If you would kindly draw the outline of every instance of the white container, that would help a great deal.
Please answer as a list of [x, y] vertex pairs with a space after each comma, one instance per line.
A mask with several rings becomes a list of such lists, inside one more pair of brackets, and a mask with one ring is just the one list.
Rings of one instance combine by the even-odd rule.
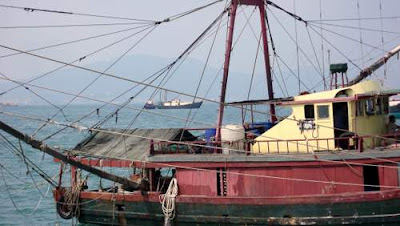
[[232, 142], [242, 140], [245, 138], [245, 131], [243, 126], [241, 125], [227, 125], [221, 128], [221, 141], [227, 141]]
[[[229, 150], [232, 149], [242, 149], [243, 144], [241, 143], [236, 143], [245, 139], [245, 131], [243, 126], [241, 125], [227, 125], [221, 128], [221, 141], [223, 142], [222, 147], [223, 148], [222, 153], [225, 154], [235, 153], [239, 153], [240, 152]], [[226, 142], [235, 142], [233, 143], [224, 143]]]

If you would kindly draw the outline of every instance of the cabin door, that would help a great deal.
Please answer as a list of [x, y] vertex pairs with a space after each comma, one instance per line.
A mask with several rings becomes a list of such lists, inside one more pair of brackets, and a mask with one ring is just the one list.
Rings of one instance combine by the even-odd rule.
[[[347, 135], [351, 135], [347, 132], [349, 130], [348, 109], [348, 103], [346, 102], [340, 102], [338, 103], [333, 103], [333, 108], [334, 128], [334, 136], [335, 138], [343, 138], [347, 136]], [[348, 140], [344, 140], [344, 139], [340, 140], [340, 139], [339, 140], [335, 140], [335, 145], [336, 147], [340, 147], [344, 149], [348, 149]]]

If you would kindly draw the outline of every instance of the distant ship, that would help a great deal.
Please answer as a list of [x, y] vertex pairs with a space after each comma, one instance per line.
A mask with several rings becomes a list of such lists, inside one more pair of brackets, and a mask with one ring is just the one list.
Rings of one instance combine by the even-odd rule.
[[18, 106], [16, 103], [10, 102], [0, 102], [0, 106]]
[[144, 107], [144, 109], [195, 109], [200, 108], [203, 102], [202, 101], [198, 102], [192, 102], [182, 101], [178, 98], [175, 98], [169, 101], [168, 102], [167, 93], [166, 91], [160, 93], [160, 102], [156, 103], [156, 104], [151, 100], [147, 101], [147, 102]]
[[149, 101], [145, 104], [144, 108], [147, 109], [193, 109], [200, 108], [203, 102], [186, 102], [182, 101], [179, 99], [174, 99], [174, 100], [163, 102], [157, 103], [159, 104], [154, 104], [153, 101]]

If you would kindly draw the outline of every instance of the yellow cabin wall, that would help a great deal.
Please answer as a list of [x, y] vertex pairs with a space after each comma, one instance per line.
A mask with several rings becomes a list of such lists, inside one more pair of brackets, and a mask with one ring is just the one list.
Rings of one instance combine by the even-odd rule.
[[[387, 125], [386, 121], [387, 119], [387, 115], [371, 115], [373, 116], [369, 116], [359, 117], [355, 118], [355, 127], [353, 131], [358, 134], [363, 135], [369, 135], [373, 136], [387, 134]], [[373, 138], [369, 138], [364, 140], [364, 148], [366, 148], [376, 146], [381, 144], [381, 139], [377, 138], [371, 139]]]
[[329, 116], [329, 119], [317, 119], [317, 105], [329, 105], [329, 115], [332, 116], [333, 112], [331, 103], [325, 103], [323, 104], [319, 104], [314, 106], [315, 122], [317, 125], [315, 130], [307, 130], [301, 131], [297, 123], [297, 120], [305, 120], [304, 109], [304, 105], [292, 106], [292, 114], [267, 131], [256, 139], [256, 143], [253, 147], [252, 151], [256, 153], [275, 153], [310, 152], [312, 151], [334, 150], [334, 140], [320, 141], [312, 140], [316, 138], [321, 139], [334, 137], [334, 133], [332, 128], [333, 122], [333, 118]]
[[[298, 120], [305, 120], [304, 104], [292, 105], [292, 114], [264, 133], [255, 139], [255, 143], [252, 147], [252, 152], [257, 153], [289, 153], [318, 151], [331, 150], [335, 150], [334, 140], [321, 140], [317, 141], [312, 139], [325, 139], [334, 138], [333, 103], [319, 103], [314, 105], [314, 112], [316, 128], [313, 130], [308, 130], [300, 131], [298, 124]], [[385, 119], [386, 115], [360, 116], [356, 117], [356, 101], [348, 101], [349, 131], [362, 135], [362, 134], [377, 135], [386, 133], [386, 126]], [[305, 95], [295, 97], [295, 101], [330, 99], [335, 98], [338, 93], [343, 90], [348, 90], [352, 95], [378, 91], [382, 89], [376, 81], [367, 81], [350, 87]], [[320, 105], [329, 105], [329, 118], [325, 119], [319, 119], [317, 110]], [[373, 139], [367, 139], [363, 142], [365, 147], [371, 146]], [[374, 142], [377, 144], [381, 141], [375, 140]]]

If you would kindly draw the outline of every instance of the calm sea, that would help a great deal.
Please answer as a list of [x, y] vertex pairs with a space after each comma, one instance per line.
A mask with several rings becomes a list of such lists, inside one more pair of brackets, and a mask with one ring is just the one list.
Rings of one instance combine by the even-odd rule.
[[[60, 219], [55, 210], [55, 204], [52, 197], [52, 188], [36, 173], [29, 173], [23, 161], [12, 152], [10, 146], [20, 149], [20, 143], [5, 133], [1, 132], [12, 144], [1, 138], [0, 142], [0, 225], [71, 225], [73, 222]], [[198, 110], [151, 110], [150, 113], [143, 112], [138, 116], [139, 105], [133, 105], [118, 111], [117, 117], [115, 113], [102, 127], [112, 127], [125, 128], [129, 125], [133, 128], [163, 128], [174, 127], [203, 128], [209, 127], [217, 121], [217, 106], [210, 104], [205, 104]], [[35, 133], [35, 137], [46, 142], [51, 145], [66, 149], [73, 147], [87, 136], [87, 132], [67, 129], [53, 136], [50, 136], [64, 127], [50, 124], [44, 127], [37, 132], [35, 131], [42, 126], [43, 122], [19, 117], [4, 115], [5, 112], [27, 117], [45, 120], [55, 115], [58, 111], [55, 107], [47, 106], [0, 106], [0, 120], [30, 135]], [[101, 108], [98, 115], [95, 110], [100, 106], [90, 105], [76, 105], [70, 106], [63, 110], [63, 114], [57, 114], [54, 121], [65, 123], [74, 122], [82, 118], [82, 126], [92, 126], [114, 112], [114, 107]], [[56, 177], [59, 171], [59, 163], [55, 163], [52, 158], [21, 143], [22, 149], [26, 156], [30, 159], [40, 168], [57, 181]], [[241, 110], [227, 108], [224, 123], [239, 123], [241, 118]], [[267, 121], [267, 115], [255, 114], [259, 121]], [[98, 180], [94, 179], [89, 186], [98, 186]], [[188, 119], [196, 122], [190, 123], [185, 122]], [[266, 110], [258, 107], [259, 112]], [[95, 113], [87, 116], [91, 112]]]

